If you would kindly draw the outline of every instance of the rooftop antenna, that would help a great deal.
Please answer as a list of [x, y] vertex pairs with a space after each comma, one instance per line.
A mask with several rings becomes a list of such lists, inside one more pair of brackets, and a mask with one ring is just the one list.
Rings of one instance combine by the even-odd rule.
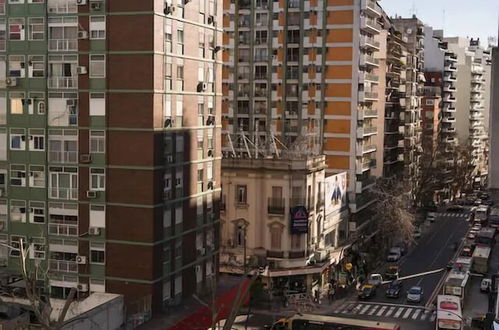
[[413, 4], [411, 10], [411, 15], [415, 18], [417, 14], [417, 10], [416, 8], [415, 1], [413, 1]]
[[445, 20], [446, 12], [445, 13], [445, 8], [443, 8], [443, 15], [442, 22], [443, 20], [443, 25], [442, 29], [445, 34], [445, 22], [446, 24]]

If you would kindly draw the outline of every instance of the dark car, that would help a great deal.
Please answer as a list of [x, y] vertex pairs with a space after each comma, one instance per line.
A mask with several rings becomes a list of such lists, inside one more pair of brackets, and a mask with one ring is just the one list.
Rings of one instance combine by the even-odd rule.
[[397, 266], [388, 266], [385, 273], [385, 278], [388, 280], [394, 280], [398, 279], [399, 275], [399, 267]]
[[447, 207], [446, 211], [451, 212], [461, 213], [465, 211], [464, 207], [463, 207], [459, 205], [453, 205], [448, 207]]
[[490, 200], [486, 200], [484, 204], [489, 206], [493, 206], [494, 205], [494, 201]]
[[361, 299], [368, 299], [376, 295], [376, 288], [372, 285], [363, 285], [359, 291], [358, 292], [358, 298]]
[[400, 294], [400, 292], [403, 286], [402, 281], [398, 280], [397, 280], [390, 282], [389, 286], [386, 291], [386, 297], [393, 298], [398, 298]]

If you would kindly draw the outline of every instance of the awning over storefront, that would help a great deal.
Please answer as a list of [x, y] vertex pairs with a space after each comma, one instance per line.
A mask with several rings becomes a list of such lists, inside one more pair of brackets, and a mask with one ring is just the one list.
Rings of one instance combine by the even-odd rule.
[[304, 275], [320, 273], [324, 271], [329, 265], [328, 263], [324, 263], [324, 264], [313, 266], [285, 269], [276, 269], [274, 270], [270, 269], [266, 272], [262, 274], [263, 276], [268, 277], [279, 277], [299, 275]]

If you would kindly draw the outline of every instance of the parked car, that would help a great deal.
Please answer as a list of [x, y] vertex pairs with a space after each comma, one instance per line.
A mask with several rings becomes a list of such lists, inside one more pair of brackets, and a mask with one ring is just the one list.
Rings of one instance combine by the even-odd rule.
[[421, 236], [422, 235], [421, 230], [420, 228], [416, 228], [414, 231], [413, 236], [414, 239], [419, 239]]
[[485, 201], [485, 205], [493, 206], [494, 205], [494, 201], [490, 200], [486, 200], [488, 201]]
[[395, 262], [399, 260], [400, 259], [402, 254], [401, 250], [402, 249], [398, 247], [395, 247], [391, 248], [387, 257], [387, 261], [391, 262]]
[[472, 257], [473, 251], [474, 250], [472, 245], [465, 245], [462, 250], [461, 252], [461, 256], [468, 257]]
[[459, 205], [452, 205], [448, 207], [447, 207], [446, 211], [451, 212], [461, 213], [465, 211], [465, 208]]
[[389, 285], [389, 286], [386, 291], [386, 297], [393, 298], [398, 298], [400, 294], [400, 292], [403, 286], [403, 282], [399, 280], [393, 280]]
[[368, 299], [376, 295], [376, 287], [372, 285], [366, 284], [365, 286], [364, 284], [358, 292], [358, 298], [361, 299]]
[[476, 238], [476, 233], [470, 232], [467, 237], [468, 239], [473, 240]]
[[483, 278], [480, 285], [480, 291], [486, 293], [488, 293], [490, 291], [492, 283], [492, 280], [488, 278]]
[[399, 267], [397, 266], [388, 266], [385, 272], [385, 278], [388, 280], [394, 280], [398, 279], [399, 275]]
[[376, 273], [368, 276], [367, 284], [371, 285], [376, 287], [382, 284], [383, 280], [383, 278], [381, 274], [376, 274]]
[[434, 221], [435, 223], [436, 217], [436, 213], [434, 212], [428, 212], [426, 219], [428, 221], [433, 223]]
[[422, 297], [423, 295], [423, 291], [422, 287], [418, 286], [412, 286], [407, 292], [407, 296], [406, 298], [408, 302], [418, 303], [421, 302]]

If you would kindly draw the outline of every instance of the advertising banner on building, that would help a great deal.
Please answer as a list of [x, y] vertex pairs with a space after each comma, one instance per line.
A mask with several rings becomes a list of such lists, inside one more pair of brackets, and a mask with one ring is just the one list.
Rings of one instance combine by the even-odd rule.
[[292, 234], [304, 234], [308, 233], [308, 211], [306, 207], [304, 206], [299, 206], [292, 208], [290, 214], [291, 220], [291, 224], [290, 228]]
[[324, 191], [325, 195], [325, 213], [326, 215], [330, 214], [334, 212], [339, 212], [342, 208], [346, 206], [347, 200], [347, 172], [343, 172], [338, 174], [332, 175], [325, 178], [325, 187]]

